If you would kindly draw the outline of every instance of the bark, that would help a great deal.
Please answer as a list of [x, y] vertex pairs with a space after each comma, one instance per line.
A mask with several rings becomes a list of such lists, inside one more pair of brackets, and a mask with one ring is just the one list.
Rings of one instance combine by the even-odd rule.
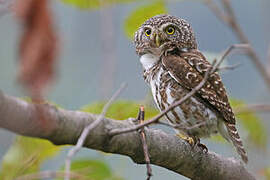
[[[9, 96], [4, 94], [0, 90], [0, 127], [22, 135], [46, 139], [57, 145], [62, 145], [66, 144], [75, 145], [81, 133], [86, 126], [96, 120], [98, 115], [76, 111], [71, 111], [62, 109], [58, 109], [53, 106], [46, 104], [34, 104], [28, 103], [18, 98]], [[192, 148], [189, 144], [175, 136], [166, 133], [161, 130], [151, 129], [145, 128], [145, 132], [150, 156], [151, 163], [168, 169], [177, 173], [195, 180], [226, 180], [230, 179], [245, 180], [251, 180], [255, 179], [246, 169], [241, 162], [232, 158], [225, 158], [215, 153], [211, 152], [205, 153], [201, 148], [197, 147]], [[94, 129], [89, 133], [84, 145], [85, 147], [111, 153], [119, 154], [128, 156], [136, 163], [141, 164], [145, 163], [144, 160], [143, 150], [140, 139], [140, 135], [137, 131], [111, 136], [108, 134], [112, 129], [119, 128], [126, 128], [134, 125], [131, 121], [127, 120], [122, 121], [104, 118], [102, 122]], [[39, 116], [37, 112], [37, 108], [42, 108], [46, 115], [46, 123], [38, 119]]]

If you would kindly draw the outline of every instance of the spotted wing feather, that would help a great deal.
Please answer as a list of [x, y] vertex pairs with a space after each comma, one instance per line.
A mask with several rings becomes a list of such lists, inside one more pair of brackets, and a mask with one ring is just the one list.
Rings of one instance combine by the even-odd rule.
[[[196, 95], [200, 97], [205, 102], [207, 102], [221, 114], [225, 123], [224, 123], [227, 128], [228, 134], [238, 153], [246, 164], [248, 161], [248, 157], [242, 142], [235, 126], [235, 117], [233, 113], [226, 94], [226, 91], [217, 72], [211, 74], [204, 86], [198, 91]], [[196, 52], [182, 53], [179, 55], [170, 55], [162, 57], [162, 62], [165, 67], [169, 72], [172, 77], [181, 85], [190, 90], [194, 88], [202, 81], [207, 70], [211, 65], [199, 51], [194, 51]]]
[[[205, 58], [202, 54], [198, 52], [199, 53], [182, 53], [181, 56], [177, 55], [167, 55], [162, 58], [162, 62], [165, 67], [169, 72], [172, 77], [180, 84], [186, 88], [191, 90], [197, 86], [203, 79], [204, 75], [207, 70], [211, 65]], [[217, 72], [215, 72], [210, 76], [204, 86], [198, 91], [196, 95], [202, 99], [207, 102], [214, 108], [219, 111], [225, 121], [232, 124], [235, 124], [235, 118], [228, 100], [225, 89], [221, 81], [221, 79]]]

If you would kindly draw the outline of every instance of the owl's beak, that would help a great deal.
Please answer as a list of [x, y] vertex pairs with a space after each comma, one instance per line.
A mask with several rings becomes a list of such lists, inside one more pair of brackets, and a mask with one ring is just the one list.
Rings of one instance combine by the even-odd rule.
[[157, 47], [160, 47], [161, 43], [160, 39], [160, 35], [158, 34], [156, 34], [155, 39], [155, 45], [156, 43]]
[[152, 43], [153, 41], [155, 45], [158, 49], [161, 45], [161, 41], [162, 43], [161, 36], [158, 32], [154, 32], [151, 36]]

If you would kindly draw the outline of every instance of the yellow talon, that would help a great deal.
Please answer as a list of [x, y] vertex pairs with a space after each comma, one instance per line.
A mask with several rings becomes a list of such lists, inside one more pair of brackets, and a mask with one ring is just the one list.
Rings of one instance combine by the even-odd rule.
[[192, 146], [194, 146], [195, 142], [193, 138], [191, 137], [186, 136], [180, 133], [178, 133], [177, 136], [182, 139], [186, 141]]

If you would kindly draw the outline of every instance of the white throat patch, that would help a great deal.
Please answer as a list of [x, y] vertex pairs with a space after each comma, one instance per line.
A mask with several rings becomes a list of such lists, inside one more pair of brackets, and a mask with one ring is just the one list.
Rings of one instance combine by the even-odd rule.
[[145, 54], [140, 57], [140, 61], [144, 68], [146, 70], [151, 69], [149, 68], [154, 67], [152, 66], [156, 64], [155, 63], [159, 60], [159, 57], [152, 54]]

